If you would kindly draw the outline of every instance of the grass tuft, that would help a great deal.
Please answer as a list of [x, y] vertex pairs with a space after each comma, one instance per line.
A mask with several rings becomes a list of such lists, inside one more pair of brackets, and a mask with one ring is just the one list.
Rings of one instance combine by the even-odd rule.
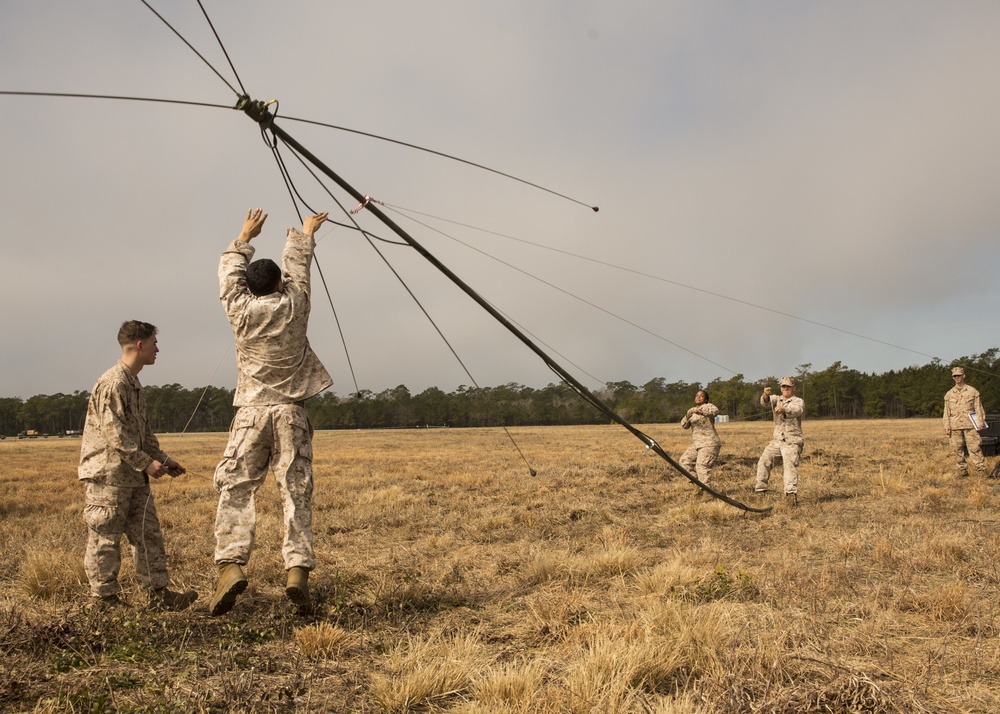
[[319, 622], [295, 629], [294, 634], [295, 641], [304, 657], [308, 659], [327, 659], [340, 657], [350, 652], [356, 646], [356, 637], [353, 633], [325, 622]]
[[77, 593], [87, 581], [83, 566], [81, 554], [59, 549], [48, 550], [30, 549], [25, 552], [18, 578], [21, 591], [30, 597], [45, 600], [65, 599], [72, 594]]

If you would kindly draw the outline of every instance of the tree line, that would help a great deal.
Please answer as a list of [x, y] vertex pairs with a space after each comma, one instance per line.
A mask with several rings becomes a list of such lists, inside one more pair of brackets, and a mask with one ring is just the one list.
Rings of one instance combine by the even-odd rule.
[[[340, 429], [567, 425], [604, 424], [608, 420], [563, 383], [534, 388], [512, 383], [494, 387], [460, 387], [449, 394], [434, 386], [414, 395], [403, 385], [377, 393], [368, 390], [342, 397], [330, 391], [308, 400], [307, 407], [315, 429]], [[981, 392], [986, 412], [1000, 412], [1000, 350], [996, 348], [946, 364], [936, 359], [927, 364], [879, 374], [865, 374], [837, 362], [822, 370], [815, 371], [809, 363], [796, 368], [797, 394], [805, 400], [807, 418], [897, 418], [942, 416], [944, 392], [951, 387], [950, 366], [960, 364], [967, 369], [967, 381]], [[764, 386], [776, 386], [778, 376], [749, 381], [741, 374], [703, 384], [655, 378], [640, 386], [627, 381], [609, 382], [596, 393], [628, 421], [639, 424], [677, 422], [692, 404], [697, 390], [706, 388], [713, 403], [733, 421], [767, 417], [757, 402]], [[236, 411], [232, 404], [234, 390], [216, 387], [188, 389], [174, 384], [143, 387], [152, 429], [159, 433], [226, 431]], [[26, 430], [55, 435], [83, 428], [90, 393], [79, 391], [69, 394], [39, 395], [29, 398], [0, 398], [0, 434], [10, 437]]]

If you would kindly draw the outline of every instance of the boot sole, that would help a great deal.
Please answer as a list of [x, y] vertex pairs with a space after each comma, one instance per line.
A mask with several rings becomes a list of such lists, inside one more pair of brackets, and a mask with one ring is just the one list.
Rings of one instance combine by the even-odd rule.
[[224, 614], [231, 610], [235, 603], [237, 598], [246, 588], [248, 584], [248, 580], [242, 579], [233, 583], [222, 595], [217, 602], [213, 603], [210, 613], [212, 617]]

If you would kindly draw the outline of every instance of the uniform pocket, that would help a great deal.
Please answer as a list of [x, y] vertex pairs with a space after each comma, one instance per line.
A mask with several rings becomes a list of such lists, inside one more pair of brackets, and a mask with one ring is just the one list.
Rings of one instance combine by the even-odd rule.
[[120, 534], [123, 523], [117, 508], [111, 506], [87, 504], [83, 512], [83, 520], [89, 529], [101, 535], [108, 536]]
[[232, 422], [230, 430], [230, 437], [224, 452], [224, 458], [231, 458], [235, 457], [246, 438], [249, 429], [253, 428], [256, 422], [256, 414], [249, 410], [241, 408], [238, 411]]
[[290, 427], [289, 430], [293, 436], [296, 447], [297, 455], [302, 458], [311, 461], [313, 457], [313, 453], [311, 439], [313, 430], [307, 414], [304, 409], [297, 409], [283, 415], [284, 422]]
[[122, 496], [122, 488], [110, 485], [103, 481], [86, 481], [85, 502], [86, 506], [98, 506], [112, 508], [117, 508]]

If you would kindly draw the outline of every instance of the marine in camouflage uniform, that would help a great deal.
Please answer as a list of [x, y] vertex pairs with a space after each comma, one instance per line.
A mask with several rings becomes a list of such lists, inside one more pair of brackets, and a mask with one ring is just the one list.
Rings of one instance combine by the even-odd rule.
[[692, 443], [681, 456], [679, 462], [688, 471], [695, 474], [702, 483], [708, 485], [711, 480], [713, 467], [718, 457], [722, 443], [715, 429], [715, 418], [720, 410], [709, 402], [709, 395], [705, 390], [699, 390], [695, 397], [696, 405], [687, 411], [680, 424], [682, 428], [692, 430]]
[[760, 401], [761, 406], [771, 408], [773, 412], [774, 424], [772, 440], [765, 448], [758, 462], [754, 491], [760, 493], [767, 491], [770, 473], [778, 458], [782, 460], [784, 475], [784, 493], [790, 497], [798, 493], [798, 476], [797, 469], [804, 443], [801, 421], [804, 413], [804, 401], [795, 395], [795, 380], [791, 377], [783, 377], [780, 382], [782, 392], [781, 396], [772, 395], [769, 387], [765, 388]]
[[[269, 466], [273, 470], [282, 504], [284, 531], [282, 553], [285, 569], [289, 571], [288, 597], [302, 607], [309, 607], [304, 576], [315, 567], [312, 539], [312, 429], [303, 401], [332, 385], [332, 379], [308, 343], [307, 328], [311, 305], [310, 269], [315, 245], [313, 233], [328, 215], [323, 213], [305, 218], [302, 230], [288, 229], [280, 270], [268, 259], [251, 262], [255, 250], [249, 241], [258, 235], [266, 217], [259, 209], [249, 212], [242, 231], [221, 256], [219, 267], [220, 296], [234, 333], [239, 377], [233, 404], [239, 409], [232, 423], [225, 453], [215, 472], [214, 483], [219, 496], [215, 527], [216, 545], [215, 558], [220, 574], [211, 608], [213, 616], [227, 612], [247, 584], [240, 568], [247, 564], [254, 544], [256, 520], [255, 493], [265, 480]], [[273, 284], [259, 275], [258, 268], [273, 270]], [[301, 585], [292, 586], [293, 575], [301, 579]]]
[[[979, 392], [965, 382], [965, 370], [961, 367], [954, 367], [951, 373], [956, 384], [944, 396], [944, 428], [956, 457], [957, 471], [959, 476], [968, 476], [968, 465], [966, 459], [966, 451], [976, 470], [981, 473], [985, 473], [985, 464], [981, 446], [982, 441], [979, 433], [986, 425], [986, 416], [981, 401]], [[969, 414], [975, 414], [976, 422], [974, 425]]]
[[182, 610], [197, 598], [196, 592], [175, 593], [166, 588], [169, 582], [163, 536], [149, 484], [149, 477], [176, 476], [186, 472], [183, 467], [164, 453], [149, 426], [142, 388], [137, 376], [143, 367], [154, 363], [158, 350], [155, 325], [129, 320], [121, 326], [118, 337], [123, 352], [122, 359], [99, 378], [91, 393], [82, 438], [78, 478], [87, 485], [83, 518], [89, 530], [84, 562], [92, 596], [110, 604], [119, 604], [120, 585], [118, 579], [121, 563], [121, 539], [124, 533], [130, 543], [139, 582], [149, 592], [151, 603]]

